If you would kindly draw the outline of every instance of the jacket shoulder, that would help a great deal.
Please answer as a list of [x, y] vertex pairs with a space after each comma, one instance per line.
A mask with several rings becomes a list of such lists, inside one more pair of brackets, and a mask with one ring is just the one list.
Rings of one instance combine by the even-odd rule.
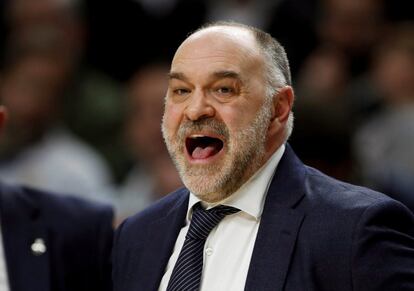
[[59, 217], [71, 221], [72, 223], [90, 221], [103, 220], [112, 222], [113, 216], [113, 210], [111, 206], [101, 203], [91, 201], [77, 197], [68, 195], [52, 193], [25, 187], [22, 187], [22, 195], [25, 195], [27, 199], [31, 200], [34, 205], [38, 207], [40, 213], [49, 218]]
[[20, 220], [28, 218], [41, 221], [42, 225], [61, 234], [68, 235], [72, 233], [79, 233], [83, 230], [86, 232], [92, 230], [95, 232], [101, 228], [112, 228], [113, 216], [114, 214], [111, 206], [68, 195], [53, 193], [28, 187], [11, 185], [0, 184], [1, 203], [2, 211], [8, 215], [13, 217], [12, 220]]
[[306, 167], [306, 195], [312, 207], [320, 208], [326, 207], [341, 212], [341, 211], [348, 212], [354, 210], [364, 211], [367, 208], [377, 205], [399, 204], [403, 207], [400, 202], [396, 201], [385, 194], [365, 187], [355, 185], [337, 180], [322, 173], [317, 170], [310, 167]]

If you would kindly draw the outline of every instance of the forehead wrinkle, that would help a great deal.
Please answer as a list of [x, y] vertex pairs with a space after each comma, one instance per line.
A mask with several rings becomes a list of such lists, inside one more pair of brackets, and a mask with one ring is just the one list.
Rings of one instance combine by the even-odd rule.
[[185, 46], [181, 47], [177, 52], [173, 59], [173, 64], [188, 61], [193, 61], [209, 59], [214, 59], [214, 62], [229, 62], [229, 60], [236, 60], [239, 62], [249, 60], [249, 62], [253, 61], [255, 62], [261, 59], [261, 55], [258, 54], [258, 50], [256, 48], [246, 47], [245, 45], [234, 43], [236, 42], [232, 41], [226, 43], [221, 41], [213, 40], [210, 47], [207, 48], [199, 43], [190, 43]]
[[196, 56], [191, 55], [189, 56], [180, 56], [174, 59], [171, 67], [171, 71], [168, 75], [169, 79], [177, 79], [185, 81], [189, 81], [195, 75], [189, 71], [187, 75], [183, 73], [188, 69], [192, 69], [194, 64], [199, 61], [204, 62], [207, 58], [208, 63], [203, 65], [203, 72], [211, 71], [213, 72], [206, 74], [215, 78], [232, 78], [242, 80], [244, 80], [248, 77], [244, 75], [248, 72], [255, 72], [256, 75], [262, 67], [263, 63], [257, 56], [247, 55], [239, 51], [239, 55], [232, 54], [227, 51], [223, 50], [223, 54], [218, 54], [218, 52], [214, 52], [214, 55]]
[[[231, 70], [219, 70], [213, 72], [208, 75], [208, 79], [211, 81], [214, 81], [228, 78], [233, 79], [241, 83], [245, 83], [243, 81], [244, 78], [238, 72]], [[174, 79], [181, 80], [185, 82], [190, 82], [190, 80], [184, 73], [180, 72], [175, 72], [173, 71], [167, 74], [170, 80]]]

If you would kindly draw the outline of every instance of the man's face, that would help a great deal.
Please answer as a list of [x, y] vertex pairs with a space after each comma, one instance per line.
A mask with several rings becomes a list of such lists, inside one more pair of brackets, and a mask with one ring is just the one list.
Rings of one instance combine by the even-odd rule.
[[243, 29], [217, 27], [199, 32], [187, 39], [177, 51], [172, 63], [162, 128], [164, 137], [169, 151], [186, 186], [204, 201], [215, 202], [222, 200], [234, 193], [265, 162], [267, 133], [272, 113], [271, 106], [272, 102], [270, 98], [266, 98], [266, 81], [264, 71], [264, 63], [253, 36]]

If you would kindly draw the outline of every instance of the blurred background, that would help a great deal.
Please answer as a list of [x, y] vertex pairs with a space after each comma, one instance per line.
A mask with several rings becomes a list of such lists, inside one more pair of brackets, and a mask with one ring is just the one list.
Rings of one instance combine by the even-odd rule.
[[160, 127], [169, 63], [175, 50], [189, 33], [207, 21], [232, 20], [259, 27], [269, 32], [285, 46], [290, 61], [297, 98], [295, 106], [296, 118], [295, 129], [290, 142], [303, 161], [336, 178], [380, 190], [401, 201], [414, 211], [414, 21], [410, 1], [404, 0], [204, 0], [2, 0], [0, 4], [0, 100], [9, 110], [9, 123], [0, 140], [0, 179], [5, 182], [26, 184], [53, 191], [76, 194], [91, 199], [109, 202], [116, 206], [119, 220], [142, 209], [163, 195], [180, 186], [180, 181], [163, 144]]

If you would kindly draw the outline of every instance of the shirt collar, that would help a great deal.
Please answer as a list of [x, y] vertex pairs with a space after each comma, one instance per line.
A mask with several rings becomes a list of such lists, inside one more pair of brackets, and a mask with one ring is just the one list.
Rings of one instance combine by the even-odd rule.
[[285, 145], [283, 144], [257, 172], [244, 184], [234, 193], [231, 196], [224, 200], [214, 204], [210, 204], [200, 200], [196, 195], [190, 192], [189, 203], [187, 213], [187, 223], [190, 221], [192, 213], [192, 208], [196, 203], [200, 202], [208, 209], [220, 204], [235, 207], [255, 218], [256, 220], [260, 219], [262, 212], [267, 191], [276, 169], [285, 150]]

